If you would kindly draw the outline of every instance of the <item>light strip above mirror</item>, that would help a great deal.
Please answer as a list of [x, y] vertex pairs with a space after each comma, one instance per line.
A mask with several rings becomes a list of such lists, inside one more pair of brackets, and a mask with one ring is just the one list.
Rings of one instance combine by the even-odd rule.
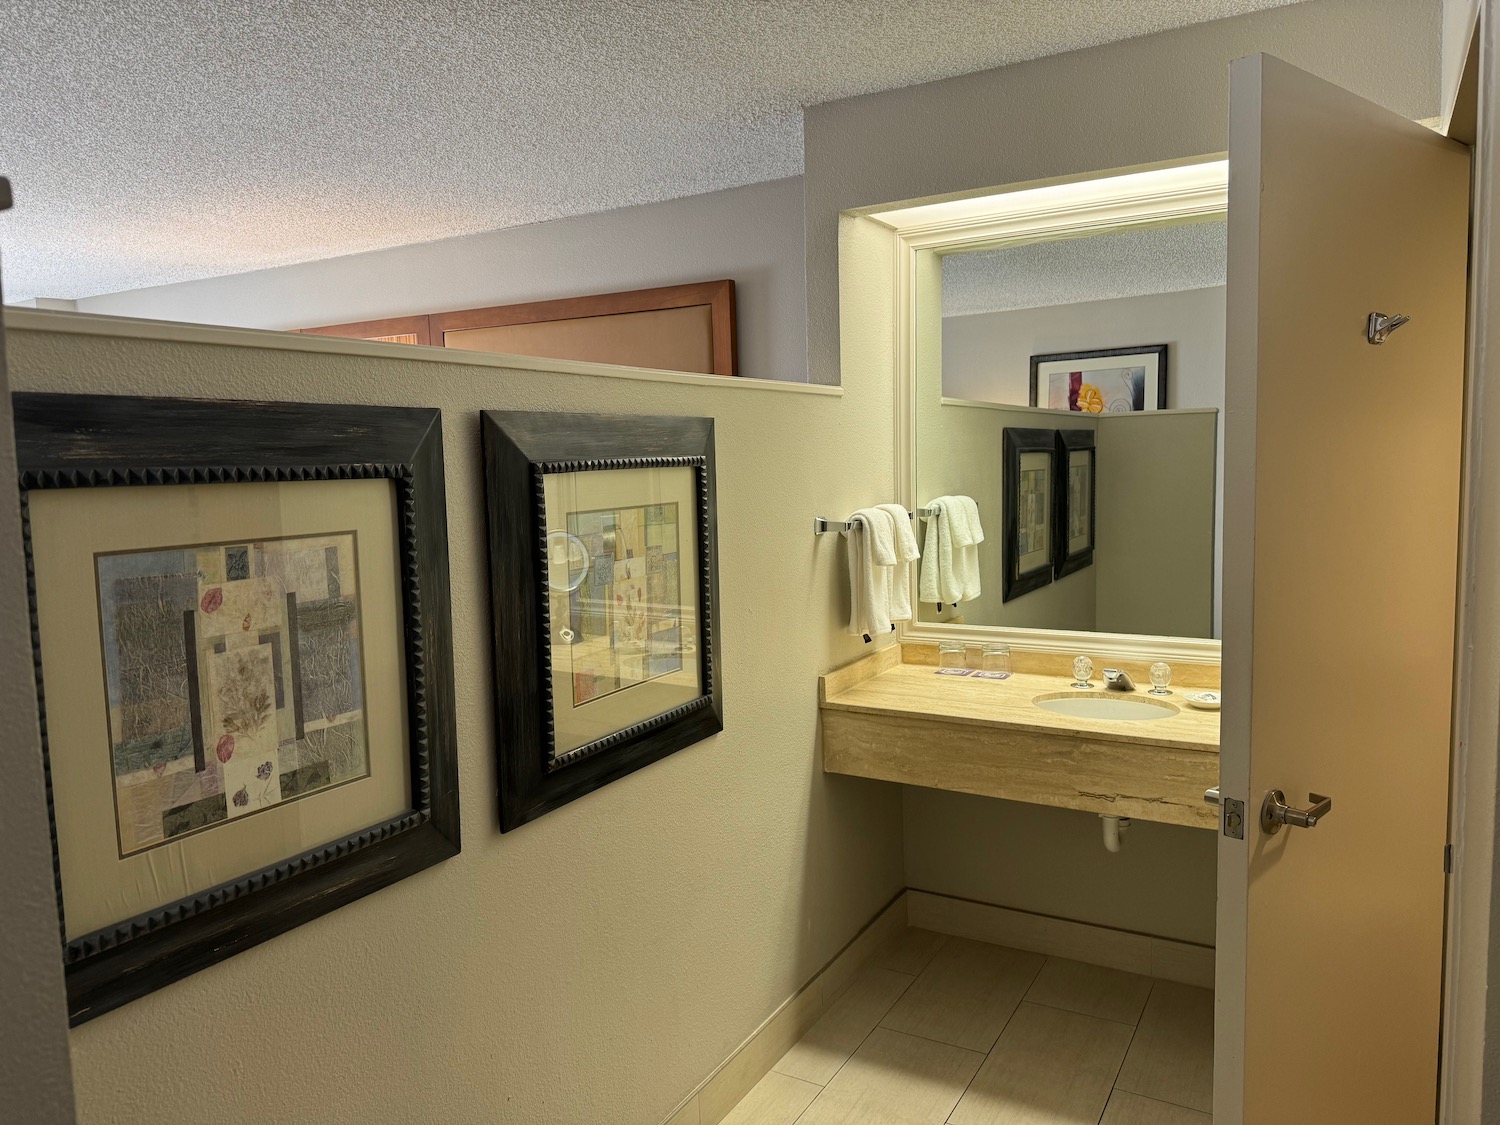
[[1228, 159], [1210, 160], [1094, 178], [1030, 186], [1022, 185], [985, 195], [863, 212], [866, 216], [904, 235], [935, 234], [946, 236], [942, 241], [969, 241], [959, 236], [998, 226], [1016, 234], [1035, 233], [1057, 229], [1059, 219], [1066, 228], [1089, 226], [1109, 214], [1124, 222], [1178, 217], [1224, 210], [1227, 203]]

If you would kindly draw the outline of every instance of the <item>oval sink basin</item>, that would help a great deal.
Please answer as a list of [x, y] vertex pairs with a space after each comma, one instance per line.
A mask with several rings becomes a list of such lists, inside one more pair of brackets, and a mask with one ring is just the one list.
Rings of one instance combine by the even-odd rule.
[[1032, 700], [1036, 706], [1054, 713], [1071, 717], [1101, 720], [1130, 721], [1157, 720], [1175, 716], [1179, 710], [1171, 704], [1137, 696], [1074, 692], [1040, 696]]

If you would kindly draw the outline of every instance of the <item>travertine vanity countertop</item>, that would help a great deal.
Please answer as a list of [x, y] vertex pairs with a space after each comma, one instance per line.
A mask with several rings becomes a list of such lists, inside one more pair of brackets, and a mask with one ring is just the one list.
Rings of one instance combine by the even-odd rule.
[[902, 663], [899, 648], [893, 646], [820, 678], [825, 771], [1184, 825], [1214, 828], [1217, 811], [1203, 801], [1203, 791], [1218, 782], [1219, 712], [1193, 710], [1181, 699], [1182, 688], [1163, 699], [1139, 690], [1120, 697], [1158, 699], [1178, 709], [1178, 714], [1147, 721], [1098, 720], [1057, 714], [1034, 705], [1037, 695], [1072, 694], [1070, 677], [1019, 671], [1006, 680], [941, 675], [930, 665]]
[[[887, 670], [822, 700], [824, 709], [934, 717], [952, 722], [1013, 729], [1043, 729], [1108, 741], [1145, 742], [1217, 753], [1219, 748], [1219, 712], [1192, 709], [1183, 701], [1181, 689], [1166, 697], [1154, 697], [1142, 688], [1132, 693], [1107, 692], [1098, 684], [1090, 691], [1072, 691], [1070, 678], [1016, 672], [1007, 680], [942, 675], [933, 667], [896, 663]], [[1051, 694], [1098, 695], [1125, 699], [1142, 697], [1174, 706], [1179, 713], [1161, 719], [1118, 721], [1065, 716], [1041, 708], [1032, 701], [1038, 696]]]

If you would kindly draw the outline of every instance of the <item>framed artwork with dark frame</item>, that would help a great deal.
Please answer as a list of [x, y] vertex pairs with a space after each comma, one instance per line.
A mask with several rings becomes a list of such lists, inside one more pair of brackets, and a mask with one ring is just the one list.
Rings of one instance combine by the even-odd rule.
[[722, 681], [717, 654], [718, 625], [714, 429], [711, 418], [626, 416], [561, 413], [485, 412], [482, 417], [493, 614], [501, 829], [507, 832], [635, 770], [722, 730]]
[[23, 529], [70, 1020], [78, 1024], [458, 853], [460, 841], [441, 420], [437, 410], [19, 393], [14, 404]]
[[1037, 355], [1031, 356], [1029, 406], [1084, 413], [1115, 413], [1167, 409], [1168, 344]]
[[1054, 578], [1054, 528], [1057, 454], [1055, 430], [1009, 427], [1003, 430], [1003, 516], [1002, 601], [1007, 602], [1049, 584]]
[[1055, 491], [1056, 499], [1055, 530], [1056, 548], [1055, 577], [1061, 578], [1092, 565], [1095, 540], [1095, 487], [1097, 468], [1094, 430], [1070, 429], [1056, 431], [1058, 485]]

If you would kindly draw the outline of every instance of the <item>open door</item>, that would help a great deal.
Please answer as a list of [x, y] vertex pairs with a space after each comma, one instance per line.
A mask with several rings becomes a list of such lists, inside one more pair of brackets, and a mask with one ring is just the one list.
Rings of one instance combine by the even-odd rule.
[[[1215, 1125], [1433, 1121], [1436, 1113], [1461, 462], [1469, 150], [1269, 56], [1237, 60], [1231, 71], [1228, 318], [1225, 467], [1224, 653], [1215, 1090]], [[1272, 790], [1284, 794], [1277, 822], [1263, 825], [1262, 811]], [[1371, 314], [1411, 318], [1398, 328], [1371, 326]]]

